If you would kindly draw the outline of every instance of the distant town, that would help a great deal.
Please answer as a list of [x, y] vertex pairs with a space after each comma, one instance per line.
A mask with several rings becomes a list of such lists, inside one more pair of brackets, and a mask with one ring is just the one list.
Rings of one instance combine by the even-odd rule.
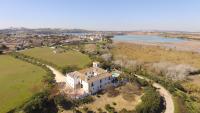
[[22, 28], [20, 29], [16, 29], [12, 28], [14, 29], [8, 29], [0, 30], [0, 46], [2, 46], [2, 48], [0, 51], [5, 52], [9, 52], [13, 51], [26, 49], [34, 47], [46, 46], [50, 46], [63, 45], [75, 43], [94, 43], [98, 41], [104, 40], [106, 38], [112, 38], [112, 33], [98, 32], [94, 32], [83, 30], [69, 30], [49, 29], [33, 29], [35, 30]]
[[17, 28], [11, 28], [7, 29], [4, 29], [0, 30], [0, 47], [1, 47], [0, 51], [3, 52], [9, 52], [13, 51], [26, 49], [28, 48], [44, 46], [49, 46], [64, 45], [72, 43], [94, 43], [105, 39], [106, 38], [112, 38], [114, 34], [115, 35], [154, 35], [166, 37], [178, 38], [182, 38], [200, 40], [200, 33], [196, 32], [188, 32], [168, 31], [93, 31], [78, 29], [51, 29], [47, 28], [41, 29], [37, 29]]

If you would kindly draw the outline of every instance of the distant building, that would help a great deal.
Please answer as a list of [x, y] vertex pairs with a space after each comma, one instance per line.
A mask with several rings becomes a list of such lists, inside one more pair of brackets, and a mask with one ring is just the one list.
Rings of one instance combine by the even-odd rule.
[[83, 95], [93, 94], [107, 87], [107, 86], [112, 84], [113, 76], [112, 78], [112, 73], [110, 73], [105, 70], [101, 68], [99, 68], [99, 62], [93, 62], [93, 67], [88, 68], [78, 71], [76, 71], [69, 73], [66, 74], [66, 84], [68, 84], [71, 88], [76, 89], [83, 89], [84, 92]]

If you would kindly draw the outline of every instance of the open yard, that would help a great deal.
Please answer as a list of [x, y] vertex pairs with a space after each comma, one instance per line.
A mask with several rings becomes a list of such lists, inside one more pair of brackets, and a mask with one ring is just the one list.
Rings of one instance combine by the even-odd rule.
[[4, 113], [20, 105], [33, 95], [35, 93], [41, 90], [42, 88], [42, 79], [46, 74], [46, 72], [42, 69], [38, 67], [28, 63], [15, 59], [13, 57], [5, 55], [0, 55], [0, 100], [0, 113]]
[[[52, 48], [44, 47], [42, 48], [35, 48], [23, 51], [22, 52], [23, 54], [37, 58], [50, 62], [60, 67], [64, 67], [70, 65], [75, 65], [81, 68], [85, 66], [90, 63], [90, 58], [88, 56], [81, 53], [77, 51], [67, 50], [68, 51], [64, 50], [54, 49]], [[56, 50], [56, 54], [55, 52]]]
[[[87, 109], [98, 112], [99, 107], [100, 108], [104, 111], [107, 111], [105, 110], [105, 106], [106, 104], [110, 104], [110, 106], [114, 107], [116, 111], [119, 111], [123, 109], [124, 108], [128, 110], [133, 110], [140, 101], [140, 97], [138, 96], [136, 96], [134, 101], [128, 101], [123, 98], [122, 95], [117, 96], [112, 98], [107, 96], [107, 94], [105, 94], [100, 97], [101, 98], [95, 97], [95, 102], [84, 106], [89, 108]], [[116, 103], [116, 105], [112, 104], [115, 103]]]
[[[78, 110], [84, 112], [82, 113], [86, 113], [87, 112], [83, 109], [87, 108], [87, 111], [92, 111], [96, 113], [98, 113], [101, 108], [102, 112], [107, 112], [106, 107], [104, 106], [108, 105], [115, 109], [113, 110], [117, 112], [118, 112], [122, 110], [123, 109], [130, 110], [134, 110], [137, 105], [141, 102], [142, 90], [140, 89], [136, 86], [128, 83], [127, 85], [121, 86], [117, 88], [108, 89], [104, 91], [103, 92], [105, 93], [101, 93], [91, 96], [94, 98], [94, 102], [88, 103], [90, 104], [85, 104], [77, 108]], [[70, 110], [69, 111], [65, 111], [62, 113], [71, 113], [72, 111]], [[112, 93], [112, 97], [111, 95]]]

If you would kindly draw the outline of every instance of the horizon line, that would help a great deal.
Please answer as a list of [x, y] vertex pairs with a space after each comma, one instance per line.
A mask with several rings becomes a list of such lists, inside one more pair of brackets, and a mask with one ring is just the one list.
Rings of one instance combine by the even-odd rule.
[[129, 30], [97, 30], [93, 29], [93, 31], [92, 29], [76, 28], [72, 28], [56, 27], [11, 27], [13, 26], [10, 27], [0, 28], [0, 30], [11, 29], [50, 29], [54, 30], [52, 29], [67, 30], [82, 30], [91, 31], [107, 32], [138, 32], [136, 31], [145, 32], [185, 32], [196, 33], [200, 33], [200, 31], [196, 31], [180, 30], [166, 30], [150, 29], [145, 29]]

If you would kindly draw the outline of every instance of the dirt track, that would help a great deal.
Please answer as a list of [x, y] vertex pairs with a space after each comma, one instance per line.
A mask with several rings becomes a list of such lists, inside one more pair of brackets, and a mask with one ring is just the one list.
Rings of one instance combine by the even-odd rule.
[[48, 68], [55, 74], [55, 78], [56, 82], [65, 82], [65, 78], [64, 75], [52, 67], [47, 65]]
[[[164, 113], [174, 113], [174, 104], [172, 95], [167, 91], [169, 90], [167, 90], [159, 84], [157, 83], [153, 83], [153, 86], [158, 89], [158, 90], [160, 94], [160, 95], [164, 97], [166, 102], [166, 109]], [[137, 77], [141, 79], [146, 79], [144, 80], [151, 81], [147, 78], [143, 77], [139, 75], [134, 75]]]

